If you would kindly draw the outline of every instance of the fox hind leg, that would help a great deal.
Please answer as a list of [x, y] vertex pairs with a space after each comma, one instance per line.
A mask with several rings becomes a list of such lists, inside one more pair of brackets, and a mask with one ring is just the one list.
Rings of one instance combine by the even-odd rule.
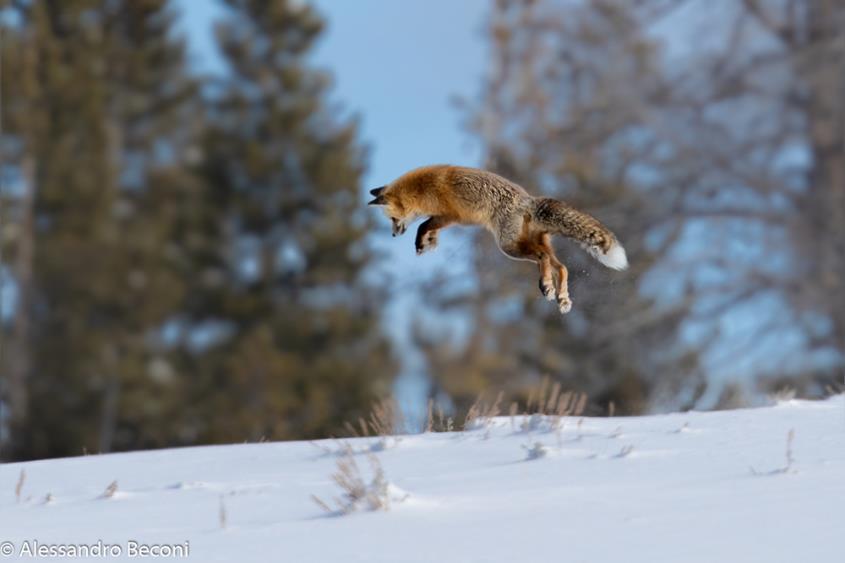
[[552, 297], [547, 296], [547, 299], [552, 300], [556, 299], [558, 304], [559, 309], [562, 314], [568, 313], [572, 307], [572, 302], [568, 290], [568, 271], [556, 256], [551, 245], [550, 235], [544, 232], [540, 237], [540, 243], [550, 263], [550, 269], [554, 269], [557, 275], [557, 289], [556, 294]]
[[555, 286], [550, 257], [546, 254], [541, 254], [538, 258], [537, 262], [540, 270], [539, 287], [542, 294], [549, 301], [553, 301], [556, 299], [555, 290]]
[[[544, 297], [550, 301], [557, 301], [560, 312], [565, 314], [571, 310], [572, 304], [569, 297], [567, 283], [568, 273], [565, 267], [556, 257], [550, 243], [550, 235], [546, 233], [533, 234], [528, 231], [529, 218], [526, 218], [519, 236], [504, 240], [500, 238], [499, 243], [500, 248], [505, 254], [514, 259], [532, 261], [538, 264], [540, 276], [539, 281], [539, 288]], [[555, 272], [559, 282], [555, 284]]]
[[558, 289], [556, 297], [560, 312], [563, 313], [568, 313], [572, 307], [572, 302], [569, 295], [568, 288], [568, 272], [566, 267], [558, 260], [556, 256], [552, 253], [550, 257], [552, 265], [557, 271], [558, 277]]
[[548, 235], [537, 237], [531, 234], [532, 217], [527, 213], [523, 218], [519, 238], [511, 248], [504, 250], [506, 254], [518, 259], [526, 259], [534, 261], [538, 264], [540, 276], [539, 281], [539, 288], [542, 294], [549, 302], [556, 299], [555, 285], [550, 254], [551, 249]]

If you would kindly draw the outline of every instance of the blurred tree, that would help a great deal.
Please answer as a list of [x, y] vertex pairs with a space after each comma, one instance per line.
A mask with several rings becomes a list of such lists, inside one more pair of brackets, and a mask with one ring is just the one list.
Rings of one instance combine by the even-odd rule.
[[[600, 270], [576, 252], [572, 256], [574, 311], [561, 321], [542, 308], [544, 322], [523, 320], [527, 305], [521, 286], [502, 285], [500, 272], [490, 273], [492, 260], [479, 253], [477, 298], [469, 299], [473, 325], [467, 347], [455, 350], [427, 338], [435, 372], [446, 392], [463, 400], [494, 380], [519, 386], [524, 378], [512, 379], [514, 371], [532, 380], [545, 371], [601, 401], [612, 398], [629, 413], [657, 401], [663, 406], [691, 405], [704, 390], [701, 370], [744, 378], [749, 388], [755, 375], [817, 382], [814, 393], [840, 379], [845, 357], [845, 309], [834, 296], [845, 281], [845, 7], [834, 0], [744, 1], [713, 11], [707, 2], [650, 0], [628, 3], [605, 0], [497, 1], [488, 29], [494, 60], [479, 104], [470, 109], [470, 125], [482, 142], [490, 166], [534, 189], [562, 197], [595, 213], [617, 231], [629, 250], [633, 270], [619, 277]], [[678, 36], [678, 28], [687, 36], [706, 38], [691, 49]]]
[[365, 413], [375, 398], [387, 395], [396, 367], [379, 325], [381, 303], [375, 287], [364, 282], [361, 274], [372, 258], [363, 239], [369, 225], [360, 203], [359, 184], [365, 160], [354, 121], [338, 119], [326, 100], [327, 76], [308, 67], [309, 51], [323, 26], [313, 9], [293, 2], [228, 2], [227, 20], [218, 27], [219, 42], [232, 71], [226, 79], [210, 82], [203, 97], [185, 67], [184, 47], [173, 31], [174, 15], [164, 0], [15, 2], [16, 22], [4, 47], [4, 62], [19, 80], [4, 80], [4, 152], [12, 155], [15, 189], [4, 196], [4, 251], [17, 288], [8, 351], [4, 358], [1, 405], [9, 405], [9, 432], [1, 456], [15, 459], [71, 455], [82, 452], [267, 438], [305, 438], [340, 433], [343, 422]]
[[[645, 104], [660, 104], [668, 90], [656, 62], [656, 47], [640, 25], [634, 4], [598, 1], [569, 5], [565, 13], [555, 2], [496, 2], [487, 28], [493, 58], [479, 103], [468, 108], [470, 129], [479, 138], [486, 155], [486, 167], [521, 183], [531, 191], [561, 198], [599, 217], [615, 231], [628, 250], [632, 268], [620, 275], [606, 270], [570, 242], [558, 241], [569, 269], [574, 310], [563, 318], [543, 301], [535, 285], [524, 283], [528, 265], [508, 262], [495, 251], [488, 236], [479, 235], [476, 256], [477, 286], [461, 300], [472, 321], [469, 338], [463, 347], [425, 337], [426, 330], [418, 330], [428, 354], [438, 388], [463, 407], [486, 387], [503, 388], [518, 400], [545, 375], [590, 396], [593, 412], [602, 412], [612, 401], [619, 413], [639, 413], [660, 400], [680, 400], [689, 405], [705, 390], [697, 355], [679, 339], [680, 326], [690, 308], [689, 298], [663, 302], [641, 290], [647, 274], [678, 238], [678, 230], [658, 228], [670, 205], [661, 186], [651, 180], [662, 142], [651, 129]], [[453, 295], [449, 297], [448, 306], [457, 304]]]
[[[21, 176], [32, 177], [32, 157], [23, 154], [24, 138], [20, 117], [34, 93], [35, 87], [31, 61], [25, 56], [33, 53], [25, 49], [26, 45], [21, 28], [3, 25], [0, 29], [0, 71], [0, 101], [0, 121], [3, 125], [0, 153], [0, 227], [0, 251], [3, 282], [8, 284], [12, 269], [17, 280], [17, 303], [29, 303], [32, 271], [32, 188], [26, 183], [17, 198], [13, 196], [7, 179], [8, 160], [19, 161]], [[4, 302], [0, 306], [0, 322], [4, 323], [0, 330], [0, 432], [0, 460], [12, 454], [11, 438], [27, 423], [29, 401], [27, 376], [30, 370], [28, 314], [25, 307], [17, 307], [13, 314], [3, 308]], [[17, 76], [18, 95], [9, 96], [13, 93], [8, 76]], [[0, 8], [4, 17], [12, 13], [9, 2], [1, 1]], [[16, 239], [15, 256], [8, 256], [10, 248], [7, 243]], [[11, 269], [5, 262], [10, 258], [15, 262]]]
[[9, 199], [17, 228], [6, 233], [17, 291], [11, 343], [4, 371], [9, 374], [5, 388], [11, 411], [10, 440], [3, 457], [28, 458], [79, 454], [84, 450], [101, 451], [138, 445], [147, 414], [156, 409], [165, 390], [154, 388], [149, 368], [155, 357], [147, 339], [181, 298], [182, 283], [161, 251], [168, 230], [155, 214], [139, 214], [140, 201], [147, 196], [143, 189], [154, 171], [172, 167], [177, 155], [180, 122], [192, 87], [184, 72], [182, 41], [172, 39], [173, 15], [162, 0], [104, 2], [92, 0], [16, 2], [15, 55], [9, 62], [19, 80], [4, 80], [5, 120], [8, 126], [7, 146], [14, 147], [21, 195]]
[[[677, 90], [673, 106], [684, 111], [686, 134], [675, 131], [676, 140], [704, 168], [685, 197], [684, 213], [706, 227], [712, 233], [700, 242], [711, 246], [720, 239], [745, 242], [745, 252], [727, 242], [723, 256], [708, 256], [708, 261], [726, 273], [711, 283], [710, 291], [720, 295], [715, 305], [722, 310], [769, 300], [751, 334], [728, 358], [728, 363], [748, 354], [749, 346], [765, 342], [769, 361], [757, 371], [781, 380], [791, 375], [798, 379], [841, 380], [845, 360], [845, 306], [833, 296], [845, 285], [845, 4], [835, 0], [795, 0], [768, 3], [746, 0], [721, 13], [719, 21], [704, 20], [705, 30], [714, 31], [712, 45], [677, 73], [678, 81], [688, 86]], [[790, 340], [802, 342], [797, 354]]]
[[328, 75], [309, 68], [310, 51], [323, 29], [323, 22], [310, 6], [294, 1], [228, 0], [226, 17], [217, 27], [217, 38], [230, 70], [228, 77], [212, 85], [208, 124], [201, 143], [201, 158], [196, 170], [205, 191], [194, 212], [197, 220], [188, 237], [195, 239], [189, 251], [194, 279], [182, 323], [189, 328], [178, 350], [180, 370], [196, 374], [184, 425], [200, 442], [321, 437], [342, 432], [342, 423], [366, 413], [373, 401], [389, 393], [396, 368], [380, 326], [380, 298], [361, 276], [372, 258], [364, 240], [369, 224], [359, 197], [365, 155], [356, 140], [357, 123], [337, 118], [338, 110], [327, 102]]

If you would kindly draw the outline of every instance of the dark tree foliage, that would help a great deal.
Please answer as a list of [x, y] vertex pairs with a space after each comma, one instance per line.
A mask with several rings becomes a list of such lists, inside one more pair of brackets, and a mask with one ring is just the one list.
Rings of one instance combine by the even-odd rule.
[[310, 69], [306, 58], [323, 25], [314, 11], [283, 2], [231, 2], [218, 39], [232, 72], [224, 81], [203, 83], [186, 69], [184, 42], [174, 32], [175, 12], [166, 0], [44, 0], [5, 7], [14, 24], [4, 36], [4, 152], [17, 187], [3, 194], [3, 263], [16, 285], [15, 311], [4, 327], [2, 398], [4, 427], [0, 453], [6, 459], [53, 457], [91, 452], [241, 440], [327, 436], [387, 392], [395, 368], [378, 324], [380, 304], [359, 278], [370, 257], [362, 240], [367, 224], [360, 211], [359, 180], [365, 163], [354, 122], [338, 120], [326, 99], [328, 76]]
[[363, 414], [375, 399], [388, 394], [395, 366], [379, 324], [380, 302], [360, 276], [371, 257], [363, 240], [369, 224], [361, 208], [359, 190], [365, 160], [354, 121], [338, 119], [326, 96], [328, 75], [309, 68], [307, 57], [324, 24], [311, 7], [283, 1], [228, 1], [225, 19], [215, 30], [231, 76], [213, 86], [196, 172], [203, 189], [203, 215], [197, 215], [189, 236], [196, 239], [189, 250], [192, 274], [196, 276], [182, 321], [206, 342], [181, 347], [179, 368], [198, 378], [185, 414], [188, 426], [201, 442], [316, 437], [340, 433], [344, 422]]
[[152, 356], [145, 337], [178, 301], [183, 290], [160, 251], [167, 230], [158, 216], [139, 214], [138, 200], [143, 198], [142, 188], [154, 170], [166, 167], [176, 134], [172, 124], [192, 89], [184, 73], [181, 43], [170, 38], [173, 16], [162, 1], [108, 2], [76, 0], [21, 3], [18, 7], [19, 24], [12, 33], [19, 49], [12, 63], [20, 80], [4, 80], [10, 137], [14, 137], [22, 196], [11, 201], [19, 225], [9, 254], [18, 288], [14, 328], [7, 366], [12, 413], [11, 456], [28, 458], [64, 455], [132, 446], [145, 412], [155, 410], [160, 392], [148, 378], [147, 368]]

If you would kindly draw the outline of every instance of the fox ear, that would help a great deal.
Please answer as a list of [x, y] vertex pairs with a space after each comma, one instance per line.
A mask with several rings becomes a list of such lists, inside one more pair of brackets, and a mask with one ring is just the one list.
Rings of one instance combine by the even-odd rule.
[[380, 196], [384, 190], [385, 190], [386, 186], [380, 186], [382, 187], [375, 188], [370, 190], [369, 193], [374, 196]]
[[383, 195], [379, 194], [375, 198], [368, 202], [368, 205], [386, 205], [386, 201]]

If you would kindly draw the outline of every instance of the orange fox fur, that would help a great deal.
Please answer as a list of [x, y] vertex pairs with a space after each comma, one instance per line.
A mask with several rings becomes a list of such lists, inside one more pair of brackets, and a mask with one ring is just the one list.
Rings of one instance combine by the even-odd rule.
[[559, 234], [574, 239], [587, 251], [608, 267], [621, 270], [628, 267], [625, 251], [613, 233], [595, 218], [555, 199], [531, 196], [520, 186], [498, 175], [479, 169], [446, 165], [435, 165], [412, 170], [385, 186], [370, 191], [376, 197], [368, 204], [384, 206], [385, 214], [392, 220], [394, 236], [404, 234], [409, 223], [421, 216], [429, 217], [418, 227], [415, 243], [417, 255], [436, 248], [439, 230], [454, 224], [483, 226], [493, 234], [501, 251], [511, 259], [532, 261], [539, 265], [541, 291], [548, 300], [556, 300], [562, 314], [568, 312], [572, 305], [568, 290], [566, 267], [558, 260], [550, 243], [550, 235]]

